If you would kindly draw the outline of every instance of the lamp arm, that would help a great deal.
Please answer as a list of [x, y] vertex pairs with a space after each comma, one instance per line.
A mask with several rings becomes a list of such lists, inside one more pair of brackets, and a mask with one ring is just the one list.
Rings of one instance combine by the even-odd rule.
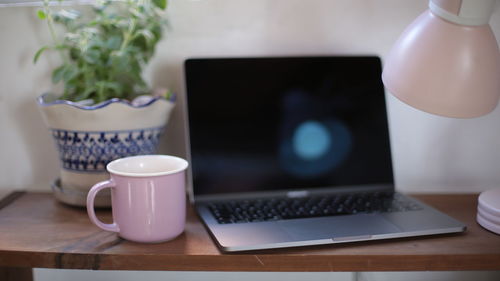
[[488, 24], [490, 18], [494, 10], [495, 0], [429, 0], [429, 8], [432, 13], [446, 20], [459, 25], [478, 26]]

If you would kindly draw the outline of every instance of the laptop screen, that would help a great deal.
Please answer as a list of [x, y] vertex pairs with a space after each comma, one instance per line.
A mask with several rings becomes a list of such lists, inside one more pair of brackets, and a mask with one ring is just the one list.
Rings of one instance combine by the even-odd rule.
[[381, 65], [379, 57], [341, 56], [324, 57], [233, 58], [188, 59], [185, 64], [193, 189], [195, 195], [262, 191], [271, 190], [301, 190], [311, 188], [356, 186], [393, 183], [393, 177], [384, 89], [381, 80]]

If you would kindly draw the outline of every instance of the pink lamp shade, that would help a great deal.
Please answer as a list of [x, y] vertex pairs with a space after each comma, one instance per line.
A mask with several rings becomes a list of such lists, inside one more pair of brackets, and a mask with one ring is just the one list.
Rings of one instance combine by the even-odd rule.
[[403, 33], [394, 45], [387, 58], [382, 76], [383, 81], [386, 87], [391, 93], [402, 101], [420, 110], [434, 114], [450, 117], [465, 118], [477, 117], [488, 113], [496, 107], [500, 94], [500, 51], [494, 35], [490, 27], [487, 23], [488, 16], [485, 23], [467, 24], [452, 22], [449, 18], [445, 19], [435, 12], [437, 5], [453, 3], [458, 1], [443, 1], [433, 0], [430, 4], [431, 8], [418, 17]]

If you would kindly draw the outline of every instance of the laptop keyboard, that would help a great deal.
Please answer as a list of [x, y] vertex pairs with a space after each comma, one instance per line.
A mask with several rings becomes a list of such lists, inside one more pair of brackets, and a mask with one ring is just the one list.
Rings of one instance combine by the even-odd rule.
[[297, 198], [288, 198], [284, 197], [249, 200], [231, 201], [212, 203], [208, 205], [210, 211], [220, 224], [256, 222], [292, 219], [357, 214], [360, 213], [371, 213], [398, 212], [419, 210], [423, 208], [412, 201], [406, 199], [399, 194], [392, 192], [376, 192], [374, 193], [338, 194], [324, 195], [320, 195]]

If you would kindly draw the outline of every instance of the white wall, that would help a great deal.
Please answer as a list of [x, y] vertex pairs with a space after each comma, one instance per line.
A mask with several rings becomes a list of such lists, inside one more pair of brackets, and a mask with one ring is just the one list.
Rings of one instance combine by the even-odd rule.
[[221, 273], [215, 272], [160, 272], [154, 271], [150, 272], [130, 271], [105, 271], [65, 270], [35, 269], [35, 281], [64, 281], [68, 280], [75, 281], [108, 281], [117, 280], [126, 281], [130, 280], [153, 281], [196, 281], [200, 280], [207, 281], [230, 281], [234, 280], [241, 281], [250, 281], [254, 280], [265, 281], [285, 280], [288, 281], [404, 281], [470, 281], [474, 280], [487, 281], [496, 281], [500, 280], [500, 273], [491, 271], [483, 272], [413, 272], [389, 272], [391, 273], [377, 272], [349, 273], [345, 272], [330, 272], [326, 273], [316, 272], [289, 272], [281, 273], [273, 272], [269, 273], [251, 272], [225, 272]]
[[[383, 57], [388, 53], [391, 45], [406, 26], [427, 7], [427, 0], [196, 0], [171, 0], [168, 13], [171, 29], [167, 37], [160, 45], [156, 56], [147, 73], [148, 78], [154, 86], [168, 86], [180, 95], [179, 105], [173, 117], [161, 152], [184, 155], [182, 117], [183, 95], [182, 62], [186, 57], [201, 56], [234, 56], [348, 54], [377, 54]], [[49, 69], [55, 65], [56, 56], [44, 57], [35, 67], [32, 63], [32, 56], [38, 48], [48, 41], [47, 29], [35, 17], [36, 8], [0, 8], [0, 160], [0, 189], [20, 189], [49, 190], [49, 182], [57, 176], [58, 165], [56, 152], [50, 136], [45, 129], [34, 102], [35, 97], [50, 88]], [[468, 120], [458, 120], [433, 116], [413, 109], [389, 95], [388, 100], [397, 188], [406, 192], [473, 192], [500, 186], [500, 129], [500, 107], [487, 116]], [[495, 11], [490, 22], [496, 36], [500, 39], [500, 1], [497, 1]]]
[[[159, 46], [157, 54], [146, 75], [154, 86], [168, 86], [180, 95], [180, 101], [171, 123], [161, 152], [184, 155], [183, 128], [181, 124], [183, 99], [182, 62], [188, 56], [220, 56], [322, 54], [377, 54], [384, 57], [404, 27], [427, 7], [426, 0], [200, 0], [173, 0], [170, 4], [168, 15], [172, 27], [167, 37]], [[35, 18], [35, 8], [1, 8], [0, 13], [0, 129], [0, 156], [4, 161], [0, 162], [0, 188], [49, 190], [49, 182], [57, 176], [58, 165], [56, 152], [50, 136], [41, 120], [34, 101], [36, 96], [50, 88], [49, 69], [58, 61], [56, 56], [43, 57], [37, 65], [32, 65], [32, 57], [37, 49], [49, 40], [45, 25]], [[500, 108], [485, 117], [467, 120], [459, 120], [433, 116], [413, 109], [389, 95], [388, 99], [393, 146], [396, 182], [399, 190], [411, 192], [431, 191], [460, 192], [482, 191], [500, 184], [500, 148], [500, 130], [496, 129], [500, 123]], [[500, 1], [498, 1], [490, 23], [496, 35], [500, 39]]]
[[[314, 272], [316, 273], [294, 272], [277, 273], [247, 272], [243, 273], [239, 272], [166, 272], [150, 271], [146, 272], [136, 271], [101, 271], [69, 270], [35, 269], [35, 281], [64, 281], [68, 280], [75, 281], [109, 281], [113, 280], [128, 281], [136, 280], [147, 281], [196, 281], [200, 280], [207, 281], [231, 281], [235, 280], [240, 281], [254, 281], [252, 280], [267, 281], [283, 280], [290, 281], [325, 281], [329, 280], [342, 281], [353, 281], [353, 273], [341, 272], [330, 273]], [[487, 280], [481, 279], [483, 281], [494, 281], [494, 279]]]

